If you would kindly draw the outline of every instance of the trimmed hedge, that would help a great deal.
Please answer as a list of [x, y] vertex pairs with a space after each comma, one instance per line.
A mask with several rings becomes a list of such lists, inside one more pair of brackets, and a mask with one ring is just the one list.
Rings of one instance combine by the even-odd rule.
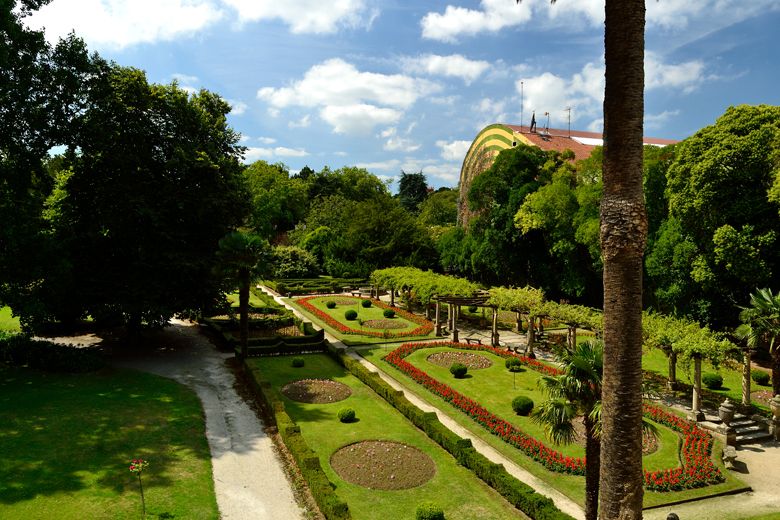
[[395, 390], [376, 373], [370, 371], [359, 362], [330, 346], [329, 351], [333, 357], [353, 375], [363, 382], [410, 420], [413, 424], [425, 432], [428, 436], [451, 454], [462, 465], [472, 471], [482, 480], [499, 492], [505, 499], [534, 520], [574, 520], [571, 516], [559, 510], [551, 499], [539, 494], [532, 488], [509, 474], [502, 465], [490, 462], [486, 457], [473, 448], [470, 439], [462, 438], [444, 426], [433, 412], [426, 413], [410, 402], [404, 395], [403, 391]]
[[351, 321], [355, 320], [358, 316], [357, 312], [356, 311], [352, 309], [348, 309], [344, 314], [345, 319]]
[[445, 516], [441, 507], [432, 502], [422, 502], [416, 507], [415, 520], [445, 520]]
[[96, 347], [84, 347], [80, 348], [55, 344], [48, 341], [35, 340], [25, 334], [16, 334], [10, 335], [0, 334], [0, 362], [13, 366], [26, 366], [44, 371], [74, 373], [82, 373], [95, 371], [105, 366], [105, 359], [102, 350]]
[[347, 520], [352, 518], [347, 504], [335, 491], [335, 485], [329, 480], [320, 463], [319, 456], [310, 448], [301, 434], [300, 428], [285, 411], [284, 403], [276, 398], [270, 383], [264, 380], [258, 370], [243, 365], [250, 375], [249, 380], [253, 390], [259, 399], [265, 403], [272, 414], [283, 441], [292, 455], [309, 487], [311, 492], [321, 511], [328, 520]]
[[278, 293], [284, 295], [290, 294], [295, 295], [307, 294], [340, 293], [345, 286], [358, 287], [367, 285], [368, 281], [364, 278], [309, 278], [307, 279], [288, 279], [266, 280], [263, 283]]
[[758, 384], [762, 386], [768, 386], [770, 381], [770, 375], [766, 372], [759, 370], [751, 370], [751, 379]]
[[528, 397], [523, 395], [520, 395], [515, 397], [512, 401], [511, 405], [514, 412], [522, 416], [528, 416], [534, 407], [534, 401]]
[[720, 374], [714, 373], [705, 373], [702, 377], [702, 381], [708, 389], [716, 390], [721, 388], [723, 384], [723, 378]]
[[468, 367], [464, 364], [455, 362], [449, 368], [450, 373], [457, 379], [461, 379], [465, 377], [468, 371]]
[[396, 313], [395, 312], [393, 309], [385, 309], [383, 312], [383, 316], [388, 319], [390, 319], [394, 318]]
[[338, 411], [338, 417], [341, 423], [350, 423], [354, 421], [356, 414], [353, 408], [343, 408]]

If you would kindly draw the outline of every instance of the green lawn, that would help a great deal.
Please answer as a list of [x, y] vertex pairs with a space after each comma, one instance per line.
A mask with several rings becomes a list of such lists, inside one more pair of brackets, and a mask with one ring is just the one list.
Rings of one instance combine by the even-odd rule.
[[[268, 306], [267, 302], [260, 298], [252, 292], [250, 292], [249, 297], [249, 302], [250, 306], [261, 307]], [[239, 304], [239, 294], [237, 290], [235, 292], [226, 295], [228, 300], [232, 307], [238, 308]]]
[[[381, 332], [385, 329], [366, 327], [361, 325], [359, 320], [384, 320], [383, 309], [374, 305], [368, 308], [362, 307], [360, 303], [363, 299], [340, 295], [338, 296], [324, 296], [311, 299], [309, 303], [317, 309], [328, 314], [334, 319], [353, 330], [360, 331]], [[384, 338], [353, 333], [349, 334], [343, 333], [326, 323], [320, 318], [298, 304], [296, 299], [286, 298], [284, 301], [294, 306], [316, 324], [324, 328], [331, 334], [348, 345], [361, 345], [434, 338], [434, 331], [427, 336], [407, 336], [400, 338]], [[392, 333], [403, 333], [412, 331], [420, 325], [397, 315], [391, 321], [404, 324], [402, 328], [386, 329]], [[326, 302], [332, 300], [348, 300], [353, 299], [355, 303], [350, 305], [340, 304], [333, 309], [327, 309]], [[344, 313], [350, 309], [356, 311], [359, 317], [355, 320], [346, 320]]]
[[0, 331], [20, 331], [20, 324], [18, 318], [12, 316], [11, 307], [0, 307]]
[[[251, 358], [247, 362], [258, 367], [277, 391], [287, 382], [307, 378], [329, 378], [348, 385], [353, 393], [347, 400], [328, 404], [306, 404], [290, 400], [280, 394], [290, 416], [300, 425], [302, 434], [308, 443], [317, 453], [327, 475], [336, 486], [337, 493], [348, 502], [353, 518], [363, 520], [414, 519], [416, 504], [426, 500], [434, 501], [444, 508], [447, 518], [482, 520], [486, 518], [524, 518], [524, 516], [468, 470], [458, 465], [454, 458], [432, 441], [385, 401], [328, 356], [320, 355], [305, 355], [305, 367], [293, 368], [289, 357]], [[435, 477], [425, 484], [412, 489], [391, 491], [372, 490], [343, 481], [331, 468], [329, 462], [331, 455], [342, 446], [361, 440], [391, 440], [417, 447], [433, 459], [437, 468]], [[338, 422], [337, 411], [344, 407], [350, 407], [356, 410], [359, 421], [347, 424]]]
[[4, 455], [0, 469], [0, 518], [40, 518], [81, 519], [85, 518], [136, 519], [142, 516], [137, 480], [128, 470], [130, 459], [142, 457], [151, 463], [143, 475], [148, 517], [155, 518], [216, 519], [218, 515], [211, 471], [211, 464], [200, 403], [192, 391], [168, 379], [132, 371], [104, 370], [97, 374], [53, 375], [26, 369], [0, 368], [0, 452]]
[[[495, 361], [492, 368], [470, 371], [472, 377], [460, 380], [454, 379], [447, 369], [429, 363], [425, 358], [433, 352], [447, 349], [436, 348], [419, 350], [408, 356], [406, 360], [466, 395], [479, 401], [489, 410], [512, 422], [528, 433], [541, 440], [546, 440], [543, 431], [529, 419], [516, 416], [511, 409], [511, 399], [520, 392], [527, 395], [537, 403], [544, 399], [535, 384], [539, 374], [529, 369], [516, 375], [517, 390], [513, 388], [512, 375], [505, 368], [502, 359], [487, 353], [479, 353]], [[497, 437], [491, 434], [448, 403], [424, 389], [411, 379], [381, 359], [391, 348], [386, 348], [361, 349], [359, 353], [379, 368], [400, 382], [424, 400], [448, 413], [450, 417], [511, 460], [579, 503], [584, 504], [584, 478], [549, 471]], [[718, 463], [727, 479], [724, 483], [703, 488], [671, 493], [645, 492], [645, 506], [652, 506], [695, 497], [713, 494], [744, 487], [742, 482], [734, 478]], [[651, 470], [679, 467], [678, 450], [679, 436], [667, 428], [657, 424], [660, 434], [659, 451], [644, 458], [646, 469]], [[557, 446], [547, 442], [551, 446], [569, 455], [582, 455], [582, 449], [576, 446]], [[712, 453], [718, 453], [721, 448], [716, 443]]]

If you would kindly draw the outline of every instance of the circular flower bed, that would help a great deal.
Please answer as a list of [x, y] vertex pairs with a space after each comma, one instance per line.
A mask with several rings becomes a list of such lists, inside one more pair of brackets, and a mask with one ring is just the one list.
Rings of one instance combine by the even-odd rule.
[[363, 326], [368, 328], [383, 329], [400, 329], [406, 327], [407, 324], [403, 322], [398, 320], [384, 319], [376, 319], [372, 320], [367, 320], [363, 322]]
[[418, 449], [398, 442], [373, 440], [359, 442], [345, 446], [335, 452], [329, 461], [334, 471], [342, 478], [351, 483], [372, 489], [389, 490], [397, 490], [414, 488], [427, 482], [435, 475], [436, 469], [434, 461], [426, 454]]
[[304, 379], [289, 383], [280, 390], [285, 396], [295, 401], [314, 404], [323, 404], [337, 402], [346, 399], [351, 395], [351, 391], [349, 387], [341, 383], [328, 379]]
[[426, 358], [428, 361], [436, 365], [449, 368], [454, 363], [459, 363], [464, 365], [470, 369], [482, 369], [490, 367], [493, 363], [487, 357], [480, 355], [464, 352], [454, 352], [446, 351], [432, 354]]

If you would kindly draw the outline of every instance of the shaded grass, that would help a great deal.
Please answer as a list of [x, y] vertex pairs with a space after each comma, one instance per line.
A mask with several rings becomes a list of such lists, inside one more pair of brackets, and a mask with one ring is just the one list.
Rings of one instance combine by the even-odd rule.
[[16, 332], [20, 330], [19, 318], [12, 316], [12, 312], [10, 307], [0, 307], [0, 331], [7, 331]]
[[211, 472], [211, 464], [200, 403], [192, 391], [174, 381], [147, 374], [122, 370], [105, 370], [95, 374], [53, 375], [26, 369], [0, 368], [0, 449], [4, 461], [0, 468], [0, 518], [56, 518], [60, 519], [107, 518], [140, 518], [141, 510], [137, 479], [128, 469], [131, 458], [145, 458], [151, 463], [142, 476], [148, 517], [210, 519], [218, 516]]
[[[423, 400], [447, 413], [452, 419], [498, 451], [503, 455], [581, 505], [584, 505], [584, 477], [568, 475], [550, 471], [490, 433], [448, 403], [421, 387], [414, 381], [381, 359], [391, 349], [383, 348], [369, 348], [358, 350], [359, 354], [411, 390]], [[516, 416], [511, 409], [511, 399], [521, 391], [519, 384], [516, 391], [512, 386], [512, 375], [504, 368], [503, 359], [498, 365], [508, 379], [501, 379], [496, 383], [497, 374], [486, 375], [488, 371], [496, 367], [495, 360], [493, 368], [471, 371], [472, 378], [461, 380], [454, 379], [446, 368], [438, 367], [439, 371], [433, 370], [434, 365], [424, 360], [425, 365], [420, 365], [420, 359], [440, 349], [420, 349], [405, 359], [462, 393], [476, 399], [469, 388], [483, 386], [491, 388], [481, 403], [489, 410], [516, 424], [529, 434], [564, 453], [580, 456], [584, 450], [576, 446], [557, 446], [547, 441], [541, 428], [527, 418]], [[726, 477], [726, 482], [704, 488], [669, 493], [645, 492], [644, 505], [647, 507], [714, 494], [743, 487], [744, 483], [733, 477], [716, 457], [716, 463]], [[679, 466], [679, 436], [668, 428], [656, 424], [660, 434], [658, 452], [644, 457], [647, 470], [665, 469]], [[536, 392], [535, 396], [541, 396], [534, 381], [541, 376], [536, 372], [526, 369], [526, 372], [517, 373], [519, 383], [521, 374], [525, 380], [522, 392], [530, 397]], [[712, 454], [719, 454], [723, 447], [716, 440]], [[538, 404], [544, 397], [532, 398]], [[487, 353], [479, 353], [490, 357], [494, 357]], [[419, 355], [415, 362], [415, 354]]]
[[[253, 292], [250, 291], [249, 296], [249, 306], [260, 307], [268, 306], [268, 303], [260, 298]], [[226, 294], [228, 301], [233, 308], [239, 308], [239, 295], [238, 291]]]
[[[414, 518], [416, 506], [422, 501], [429, 500], [438, 503], [445, 511], [447, 518], [469, 519], [502, 518], [524, 518], [524, 516], [468, 470], [458, 465], [454, 458], [431, 440], [381, 398], [327, 355], [313, 354], [304, 356], [305, 364], [304, 368], [292, 368], [290, 357], [256, 358], [246, 360], [252, 367], [258, 367], [285, 404], [288, 414], [300, 425], [302, 434], [309, 445], [317, 452], [324, 470], [336, 487], [337, 493], [348, 502], [353, 518], [363, 520], [381, 520]], [[401, 442], [420, 449], [434, 460], [437, 470], [432, 480], [416, 488], [391, 491], [372, 490], [346, 482], [331, 469], [329, 461], [332, 454], [342, 446], [358, 441], [375, 439]], [[329, 378], [349, 386], [353, 393], [348, 399], [334, 403], [322, 404], [310, 404], [293, 401], [283, 396], [278, 390], [288, 382], [305, 378]], [[337, 417], [338, 409], [349, 407], [355, 409], [358, 422], [342, 424]]]

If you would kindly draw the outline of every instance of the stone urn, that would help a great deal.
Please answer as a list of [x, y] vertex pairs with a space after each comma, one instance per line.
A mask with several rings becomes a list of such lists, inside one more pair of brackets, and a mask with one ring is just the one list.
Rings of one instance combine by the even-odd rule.
[[769, 400], [769, 406], [775, 420], [780, 420], [780, 393], [779, 395], [775, 395], [775, 397]]
[[735, 405], [727, 398], [718, 409], [718, 413], [719, 417], [726, 426], [730, 424], [733, 419], [736, 409]]

